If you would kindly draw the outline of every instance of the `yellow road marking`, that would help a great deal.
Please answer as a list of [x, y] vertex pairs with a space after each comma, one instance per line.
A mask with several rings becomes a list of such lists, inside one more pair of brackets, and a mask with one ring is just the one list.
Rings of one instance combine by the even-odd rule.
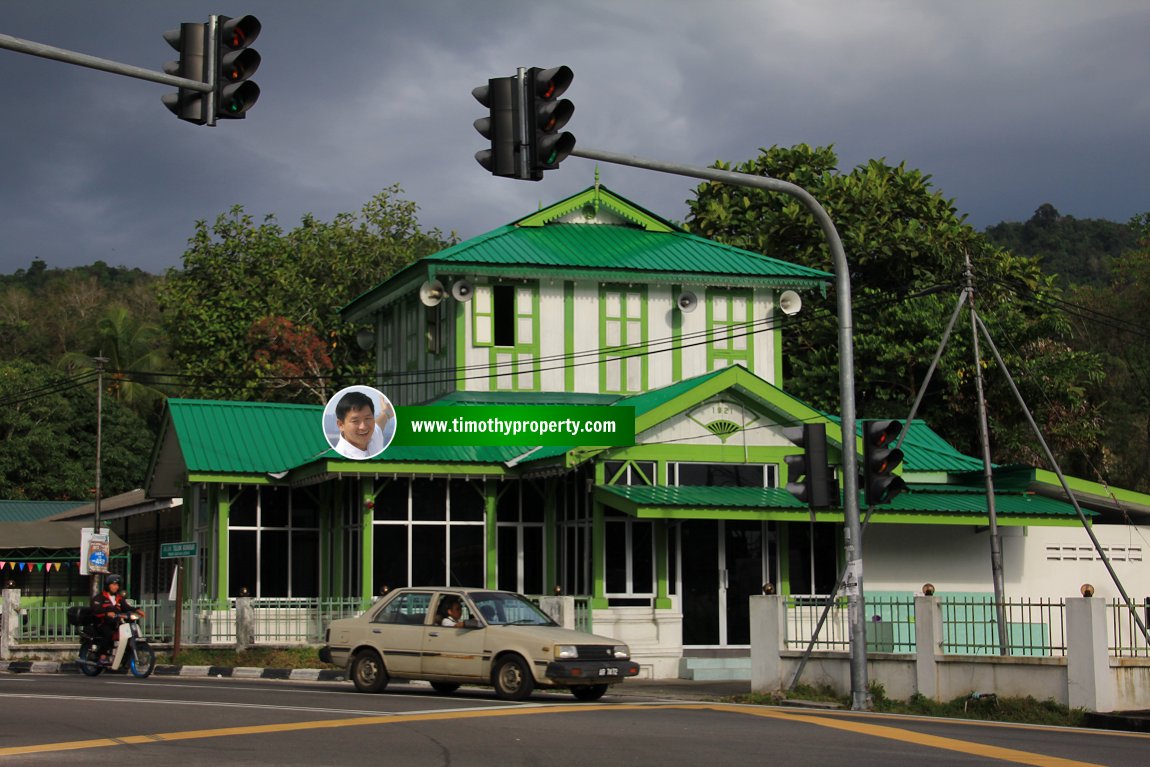
[[1090, 763], [914, 732], [886, 725], [786, 712], [762, 707], [699, 703], [695, 704], [607, 704], [566, 707], [556, 706], [401, 714], [184, 731], [0, 748], [0, 757], [199, 739], [418, 722], [597, 711], [634, 711], [660, 709], [701, 710], [747, 714], [768, 718], [803, 723], [935, 748], [1039, 767], [1098, 767]]

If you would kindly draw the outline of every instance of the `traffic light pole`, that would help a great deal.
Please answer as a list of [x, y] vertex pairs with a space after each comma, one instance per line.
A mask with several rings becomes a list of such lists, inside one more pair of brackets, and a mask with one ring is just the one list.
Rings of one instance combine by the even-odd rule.
[[854, 393], [853, 328], [849, 268], [839, 235], [830, 217], [814, 197], [800, 186], [781, 180], [717, 169], [662, 162], [626, 155], [576, 147], [569, 154], [587, 159], [787, 194], [799, 200], [818, 222], [827, 241], [834, 265], [839, 339], [840, 405], [844, 496], [845, 550], [848, 571], [857, 576], [847, 587], [851, 658], [850, 665], [852, 710], [868, 710], [872, 707], [868, 690], [862, 567], [862, 547], [857, 475], [856, 414]]
[[204, 82], [179, 77], [76, 52], [14, 37], [0, 33], [0, 48], [116, 74], [210, 94], [214, 86]]

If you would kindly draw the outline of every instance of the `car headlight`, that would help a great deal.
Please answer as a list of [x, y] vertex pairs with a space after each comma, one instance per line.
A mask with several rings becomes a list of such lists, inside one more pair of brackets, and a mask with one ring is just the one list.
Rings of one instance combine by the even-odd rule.
[[557, 659], [578, 659], [578, 648], [574, 645], [554, 645], [554, 657]]
[[616, 660], [628, 660], [630, 657], [629, 647], [626, 645], [616, 645], [613, 649], [613, 653]]

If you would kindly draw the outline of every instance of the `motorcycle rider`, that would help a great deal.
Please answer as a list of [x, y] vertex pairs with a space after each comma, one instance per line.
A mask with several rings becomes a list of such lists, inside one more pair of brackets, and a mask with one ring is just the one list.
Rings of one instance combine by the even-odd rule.
[[116, 632], [123, 616], [135, 612], [142, 617], [145, 613], [131, 605], [121, 591], [122, 579], [119, 574], [110, 574], [105, 577], [104, 588], [99, 594], [92, 598], [92, 611], [97, 620], [96, 629], [100, 637], [100, 663], [107, 661], [107, 654], [113, 645]]

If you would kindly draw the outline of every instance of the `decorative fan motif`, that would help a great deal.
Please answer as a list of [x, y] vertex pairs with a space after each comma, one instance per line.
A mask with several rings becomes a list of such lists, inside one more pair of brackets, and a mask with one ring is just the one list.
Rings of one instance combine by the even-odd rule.
[[728, 438], [733, 434], [741, 430], [741, 426], [733, 421], [720, 419], [705, 424], [705, 428], [725, 443]]

